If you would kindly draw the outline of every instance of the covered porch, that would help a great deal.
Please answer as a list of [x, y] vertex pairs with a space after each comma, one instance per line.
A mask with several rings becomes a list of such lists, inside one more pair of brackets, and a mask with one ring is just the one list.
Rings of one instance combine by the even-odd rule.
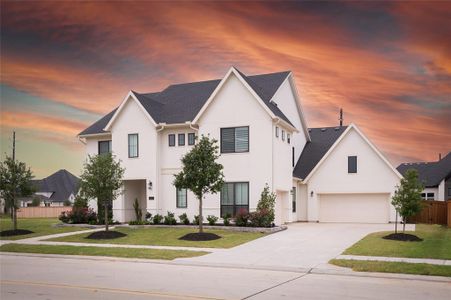
[[117, 200], [113, 201], [113, 219], [122, 223], [136, 220], [135, 210], [133, 206], [135, 199], [137, 199], [144, 219], [147, 209], [147, 183], [146, 179], [138, 179], [134, 180], [123, 180], [123, 191]]

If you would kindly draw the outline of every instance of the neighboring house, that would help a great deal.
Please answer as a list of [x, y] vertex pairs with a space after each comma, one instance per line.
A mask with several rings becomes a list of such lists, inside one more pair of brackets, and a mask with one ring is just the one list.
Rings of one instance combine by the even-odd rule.
[[418, 170], [419, 180], [424, 184], [425, 188], [421, 195], [424, 200], [436, 200], [440, 201], [451, 200], [451, 151], [444, 158], [434, 162], [427, 162], [405, 163], [400, 164], [397, 168], [400, 173], [405, 174], [408, 169], [413, 169]]
[[40, 180], [31, 180], [35, 188], [35, 192], [32, 197], [29, 197], [25, 199], [21, 199], [21, 206], [25, 207], [30, 205], [34, 197], [39, 197], [41, 200], [41, 206], [63, 206], [65, 201], [69, 201], [73, 203], [76, 195], [78, 193], [79, 183], [80, 179], [64, 169], [62, 169], [45, 178]]
[[220, 163], [224, 165], [225, 184], [221, 192], [214, 195], [206, 195], [204, 202], [204, 215], [224, 216], [227, 212], [233, 215], [241, 209], [255, 210], [265, 183], [276, 193], [276, 224], [295, 221], [311, 221], [368, 222], [385, 223], [395, 219], [390, 199], [401, 176], [359, 130], [354, 124], [347, 127], [308, 129], [292, 73], [284, 72], [247, 76], [232, 67], [222, 79], [171, 85], [162, 91], [153, 93], [138, 93], [130, 91], [119, 106], [79, 134], [79, 138], [86, 146], [87, 154], [99, 154], [112, 151], [126, 169], [124, 176], [123, 193], [113, 204], [114, 218], [123, 223], [134, 219], [133, 201], [137, 198], [142, 208], [152, 213], [166, 214], [169, 210], [177, 216], [186, 212], [191, 219], [198, 213], [198, 201], [192, 193], [183, 189], [177, 191], [173, 184], [174, 175], [181, 170], [181, 157], [193, 147], [196, 136], [207, 135], [218, 140], [220, 145]]

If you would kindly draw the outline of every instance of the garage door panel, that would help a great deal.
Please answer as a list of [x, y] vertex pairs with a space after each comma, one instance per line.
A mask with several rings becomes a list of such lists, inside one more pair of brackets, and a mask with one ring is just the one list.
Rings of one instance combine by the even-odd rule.
[[319, 222], [338, 222], [361, 223], [388, 223], [389, 215], [389, 194], [319, 194]]

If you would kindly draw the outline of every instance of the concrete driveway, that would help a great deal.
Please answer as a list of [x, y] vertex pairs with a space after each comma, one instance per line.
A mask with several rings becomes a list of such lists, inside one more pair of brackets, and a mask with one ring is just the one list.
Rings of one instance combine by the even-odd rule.
[[[332, 223], [295, 223], [289, 225], [287, 230], [264, 237], [231, 249], [199, 257], [186, 259], [179, 259], [179, 261], [222, 265], [241, 266], [281, 269], [282, 268], [298, 268], [302, 269], [319, 268], [333, 268], [333, 266], [326, 264], [329, 260], [339, 255], [347, 248], [368, 234], [373, 232], [382, 231], [389, 231], [394, 229], [394, 224], [354, 224]], [[413, 230], [415, 225], [409, 225], [406, 229]]]

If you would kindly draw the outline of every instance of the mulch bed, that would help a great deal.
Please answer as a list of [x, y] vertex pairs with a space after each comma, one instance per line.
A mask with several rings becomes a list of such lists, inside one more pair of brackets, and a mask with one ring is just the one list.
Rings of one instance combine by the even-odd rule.
[[205, 241], [216, 240], [221, 238], [221, 236], [211, 233], [204, 232], [202, 233], [190, 233], [183, 236], [179, 238], [179, 240], [196, 241]]
[[16, 229], [18, 230], [8, 230], [2, 231], [0, 232], [0, 236], [4, 237], [13, 236], [21, 235], [25, 235], [29, 234], [34, 233], [33, 231], [21, 229]]
[[127, 235], [121, 232], [115, 231], [98, 231], [96, 232], [95, 232], [86, 237], [88, 239], [94, 239], [98, 240], [107, 239], [114, 239], [123, 237], [127, 236]]
[[381, 238], [389, 240], [406, 241], [408, 241], [419, 242], [424, 240], [412, 234], [397, 233], [393, 233], [383, 237]]

